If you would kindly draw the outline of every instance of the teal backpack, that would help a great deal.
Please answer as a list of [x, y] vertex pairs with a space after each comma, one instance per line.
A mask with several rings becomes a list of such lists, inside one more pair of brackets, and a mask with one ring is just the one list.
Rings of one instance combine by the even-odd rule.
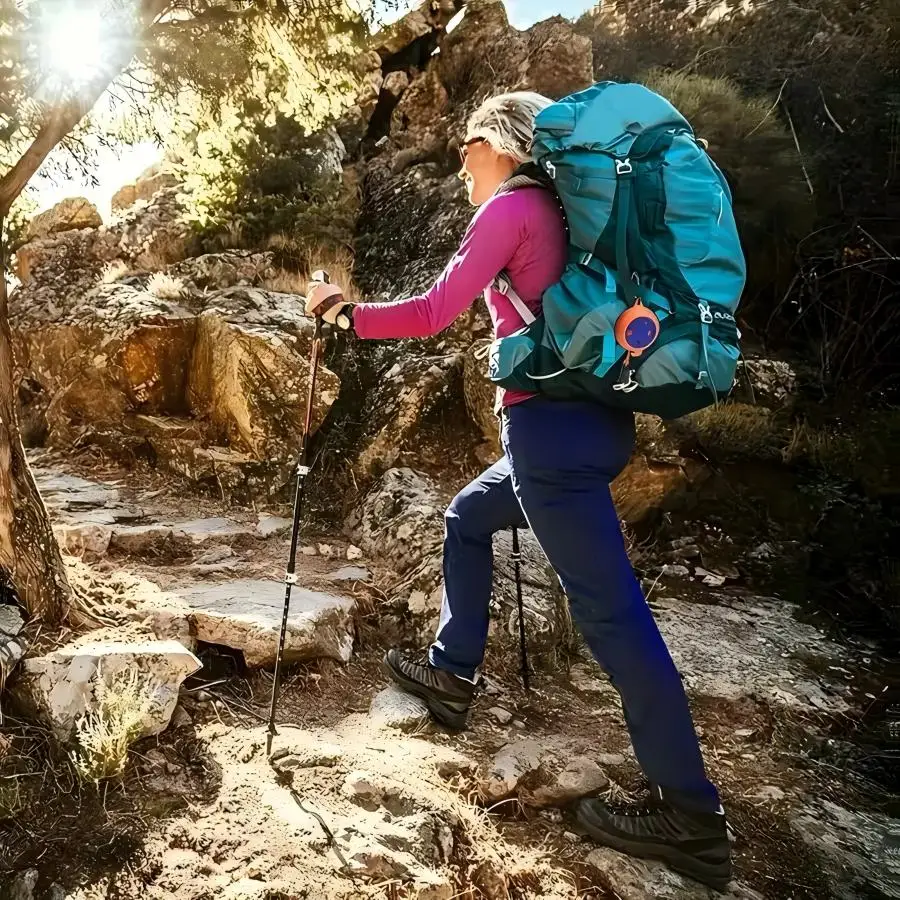
[[[668, 101], [641, 85], [603, 82], [565, 98], [541, 111], [536, 119], [532, 152], [535, 163], [550, 179], [564, 209], [568, 225], [569, 259], [561, 279], [544, 293], [542, 315], [535, 319], [501, 273], [495, 285], [510, 298], [527, 324], [513, 335], [495, 341], [489, 352], [489, 379], [499, 387], [537, 392], [560, 399], [587, 399], [671, 419], [719, 402], [730, 393], [740, 352], [735, 314], [747, 275], [726, 180], [694, 135], [689, 123]], [[523, 180], [514, 176], [511, 187]]]

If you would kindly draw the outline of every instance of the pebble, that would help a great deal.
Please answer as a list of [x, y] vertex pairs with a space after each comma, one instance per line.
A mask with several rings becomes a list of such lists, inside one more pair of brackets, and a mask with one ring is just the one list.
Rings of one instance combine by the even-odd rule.
[[572, 843], [579, 843], [581, 839], [578, 835], [572, 832], [568, 831], [563, 831], [563, 838], [568, 841]]
[[504, 725], [508, 724], [512, 721], [513, 717], [512, 713], [500, 707], [494, 707], [489, 709], [489, 713], [501, 724]]
[[307, 556], [315, 556], [319, 553], [316, 548], [312, 546], [305, 546], [301, 548], [301, 554]]
[[785, 792], [780, 788], [774, 785], [764, 785], [752, 795], [755, 799], [766, 800], [782, 800], [785, 796]]
[[351, 561], [359, 559], [363, 557], [363, 552], [360, 548], [353, 545], [348, 545], [346, 552], [346, 558]]
[[600, 766], [609, 766], [613, 767], [623, 765], [626, 761], [624, 755], [619, 753], [602, 753], [597, 755], [596, 760]]
[[332, 546], [328, 544], [320, 544], [317, 546], [318, 554], [326, 558], [331, 558], [334, 554], [334, 550]]

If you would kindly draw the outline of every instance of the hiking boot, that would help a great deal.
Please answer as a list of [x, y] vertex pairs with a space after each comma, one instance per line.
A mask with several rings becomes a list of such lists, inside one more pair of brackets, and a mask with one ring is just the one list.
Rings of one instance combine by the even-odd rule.
[[703, 813], [677, 808], [653, 797], [647, 805], [615, 808], [595, 799], [581, 800], [576, 811], [577, 819], [591, 838], [602, 844], [629, 855], [660, 860], [676, 872], [690, 877], [718, 891], [724, 891], [732, 877], [731, 850], [724, 813]]
[[452, 730], [463, 730], [466, 726], [467, 714], [477, 687], [474, 683], [431, 665], [427, 659], [415, 660], [392, 648], [386, 655], [385, 663], [392, 678], [402, 689], [424, 700], [431, 714], [439, 723]]

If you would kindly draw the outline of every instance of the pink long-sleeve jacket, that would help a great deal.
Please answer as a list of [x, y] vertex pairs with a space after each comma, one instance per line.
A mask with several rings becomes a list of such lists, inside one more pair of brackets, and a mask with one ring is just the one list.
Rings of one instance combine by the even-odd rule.
[[[517, 294], [536, 315], [540, 312], [542, 293], [562, 275], [566, 256], [566, 238], [563, 214], [553, 193], [540, 188], [527, 187], [495, 195], [480, 207], [474, 216], [456, 253], [432, 287], [422, 295], [390, 303], [361, 304], [353, 311], [354, 329], [360, 338], [375, 339], [432, 336], [446, 328], [484, 292], [496, 337], [505, 337], [522, 327], [523, 321], [508, 298], [493, 286], [494, 278], [504, 269]], [[503, 397], [504, 406], [529, 398], [530, 394], [508, 390]]]

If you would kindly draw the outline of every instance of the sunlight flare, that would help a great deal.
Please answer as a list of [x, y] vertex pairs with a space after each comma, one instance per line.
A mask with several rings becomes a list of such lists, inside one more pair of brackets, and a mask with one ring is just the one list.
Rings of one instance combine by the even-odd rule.
[[110, 9], [108, 4], [76, 2], [68, 2], [54, 5], [54, 9], [45, 22], [41, 32], [40, 50], [43, 70], [57, 82], [60, 87], [77, 90], [101, 76], [113, 57], [121, 55], [123, 40], [132, 40], [120, 9]]

